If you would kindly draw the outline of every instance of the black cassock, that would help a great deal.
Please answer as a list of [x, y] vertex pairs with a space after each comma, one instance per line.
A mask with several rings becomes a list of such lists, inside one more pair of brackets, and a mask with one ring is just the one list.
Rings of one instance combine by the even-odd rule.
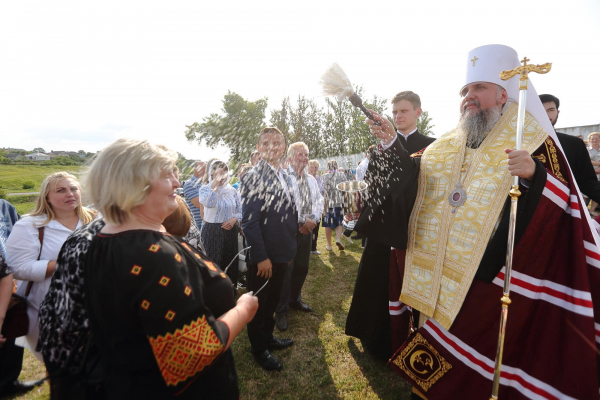
[[364, 208], [354, 230], [367, 238], [358, 271], [353, 297], [346, 324], [346, 334], [360, 339], [365, 348], [378, 358], [387, 361], [392, 354], [391, 343], [391, 332], [388, 306], [390, 254], [390, 248], [406, 249], [408, 221], [416, 195], [418, 172], [418, 168], [411, 171], [403, 170], [399, 154], [411, 154], [423, 149], [436, 139], [422, 135], [416, 131], [405, 140], [401, 134], [391, 147], [384, 151], [374, 150], [364, 179], [369, 185]]

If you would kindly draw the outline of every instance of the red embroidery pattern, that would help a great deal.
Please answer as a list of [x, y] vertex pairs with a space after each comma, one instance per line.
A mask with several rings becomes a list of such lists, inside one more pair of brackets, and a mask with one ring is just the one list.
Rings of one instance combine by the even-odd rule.
[[160, 248], [160, 246], [156, 244], [154, 244], [150, 246], [149, 251], [156, 253]]
[[165, 320], [166, 319], [170, 321], [172, 321], [174, 318], [176, 314], [176, 313], [171, 310], [169, 310], [165, 316]]
[[132, 274], [138, 276], [140, 273], [142, 269], [142, 267], [137, 265], [134, 265], [130, 272]]
[[181, 262], [182, 258], [180, 254], [176, 253], [175, 256], [176, 261]]
[[190, 295], [192, 291], [192, 289], [188, 286], [186, 286], [184, 290], [184, 292], [187, 296], [191, 296]]
[[[214, 271], [216, 272], [217, 270], [213, 263], [209, 261], [205, 260], [204, 261], [205, 265], [212, 271]], [[202, 258], [198, 255], [195, 255], [200, 259]]]
[[192, 252], [191, 248], [185, 243], [181, 242], [183, 243], [181, 243], [184, 248], [189, 251]]
[[167, 286], [170, 281], [170, 278], [166, 277], [167, 276], [162, 276], [159, 282], [159, 284], [165, 287]]
[[143, 300], [141, 304], [141, 308], [145, 309], [143, 310], [148, 310], [149, 306], [150, 306], [150, 302], [146, 300]]
[[172, 333], [168, 333], [163, 336], [149, 337], [150, 344], [163, 378], [168, 386], [174, 386], [186, 380], [202, 370], [213, 362], [223, 351], [224, 347], [204, 316], [179, 329]]

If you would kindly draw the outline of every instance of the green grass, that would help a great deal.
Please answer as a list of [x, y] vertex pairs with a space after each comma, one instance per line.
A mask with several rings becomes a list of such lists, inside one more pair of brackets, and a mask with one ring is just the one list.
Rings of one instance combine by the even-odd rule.
[[[0, 188], [5, 189], [7, 193], [34, 192], [39, 190], [41, 184], [47, 175], [54, 172], [62, 171], [66, 171], [77, 176], [85, 168], [81, 166], [42, 165], [0, 165]], [[35, 184], [33, 189], [23, 189], [23, 184], [27, 181], [33, 181]]]
[[[6, 194], [36, 192], [40, 190], [40, 186], [44, 179], [53, 172], [66, 171], [78, 177], [83, 170], [83, 166], [40, 165], [0, 165], [0, 189]], [[35, 195], [20, 195], [16, 196], [6, 196], [6, 200], [16, 207], [18, 213], [22, 215], [29, 213], [33, 210], [37, 196]], [[33, 189], [23, 189], [23, 184], [30, 181], [34, 183]]]
[[[410, 386], [397, 375], [365, 353], [359, 340], [344, 335], [346, 318], [350, 304], [359, 261], [362, 251], [359, 240], [341, 252], [334, 246], [334, 252], [326, 252], [324, 229], [320, 230], [318, 248], [323, 254], [319, 256], [312, 255], [309, 273], [303, 289], [303, 300], [314, 308], [314, 312], [307, 313], [291, 310], [288, 315], [289, 327], [286, 332], [275, 331], [275, 336], [282, 338], [294, 338], [293, 347], [273, 353], [284, 365], [282, 372], [267, 372], [261, 369], [252, 358], [246, 329], [237, 337], [232, 347], [237, 368], [241, 399], [245, 400], [284, 399], [363, 399], [409, 400], [411, 391]], [[43, 365], [29, 354], [25, 360], [22, 379], [33, 379], [45, 376]], [[49, 395], [47, 383], [35, 391], [17, 399], [47, 399]]]

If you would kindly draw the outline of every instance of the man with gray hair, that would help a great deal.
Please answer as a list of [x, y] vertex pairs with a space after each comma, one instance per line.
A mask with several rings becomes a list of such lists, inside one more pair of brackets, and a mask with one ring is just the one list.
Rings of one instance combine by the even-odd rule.
[[[583, 210], [585, 206], [551, 124], [531, 81], [521, 81], [515, 70], [520, 64], [516, 51], [507, 46], [490, 45], [474, 49], [465, 57], [466, 79], [461, 90], [460, 120], [457, 129], [442, 136], [418, 154], [410, 155], [397, 141], [389, 123], [377, 113], [373, 117], [383, 125], [372, 129], [385, 146], [401, 158], [400, 184], [403, 194], [394, 204], [395, 211], [409, 215], [407, 223], [397, 227], [405, 240], [391, 252], [389, 313], [392, 324], [393, 356], [387, 364], [411, 383], [416, 396], [432, 400], [451, 398], [464, 399], [489, 398], [492, 388], [495, 359], [502, 361], [498, 398], [508, 399], [541, 398], [598, 398], [597, 328], [600, 322], [594, 301], [600, 300], [600, 286], [598, 238]], [[516, 151], [517, 119], [524, 122], [521, 149]], [[511, 210], [512, 197], [518, 197], [516, 221]], [[507, 306], [511, 316], [501, 329], [500, 314], [506, 316]], [[507, 244], [511, 228], [514, 233], [514, 252]], [[503, 336], [503, 352], [498, 357], [499, 331]], [[527, 86], [527, 104], [519, 104], [525, 97], [518, 94]], [[506, 276], [511, 277], [510, 292], [503, 287]], [[420, 311], [420, 318], [412, 318], [414, 309]], [[505, 269], [508, 260], [512, 261], [512, 271]]]
[[288, 327], [287, 314], [290, 308], [305, 312], [312, 312], [313, 308], [302, 301], [301, 291], [308, 273], [312, 241], [312, 231], [321, 217], [323, 210], [323, 198], [318, 187], [316, 179], [306, 171], [309, 159], [309, 150], [306, 144], [302, 142], [297, 142], [290, 145], [287, 154], [287, 158], [290, 164], [288, 170], [291, 184], [291, 188], [295, 195], [298, 211], [299, 228], [297, 252], [293, 262], [287, 267], [280, 299], [276, 312], [277, 319], [276, 325], [280, 331], [285, 331]]

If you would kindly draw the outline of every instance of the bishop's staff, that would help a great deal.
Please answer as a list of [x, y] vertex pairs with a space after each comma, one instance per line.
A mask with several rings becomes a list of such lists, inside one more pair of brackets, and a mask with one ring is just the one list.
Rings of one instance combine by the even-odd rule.
[[[519, 190], [519, 177], [514, 175], [512, 188], [509, 193], [511, 202], [508, 239], [506, 259], [506, 266], [503, 293], [501, 300], [502, 306], [498, 344], [495, 363], [495, 367], [492, 392], [490, 400], [498, 400], [498, 395], [504, 343], [508, 311], [508, 306], [511, 302], [509, 297], [510, 291], [510, 283], [512, 268], [518, 197], [522, 194]], [[521, 150], [526, 110], [526, 106], [528, 79], [528, 72], [535, 72], [544, 74], [550, 71], [552, 63], [548, 63], [541, 65], [529, 65], [526, 63], [530, 60], [525, 57], [522, 61], [523, 65], [513, 69], [501, 72], [499, 77], [503, 80], [507, 80], [520, 74], [519, 91], [518, 116], [516, 138], [516, 150]]]

